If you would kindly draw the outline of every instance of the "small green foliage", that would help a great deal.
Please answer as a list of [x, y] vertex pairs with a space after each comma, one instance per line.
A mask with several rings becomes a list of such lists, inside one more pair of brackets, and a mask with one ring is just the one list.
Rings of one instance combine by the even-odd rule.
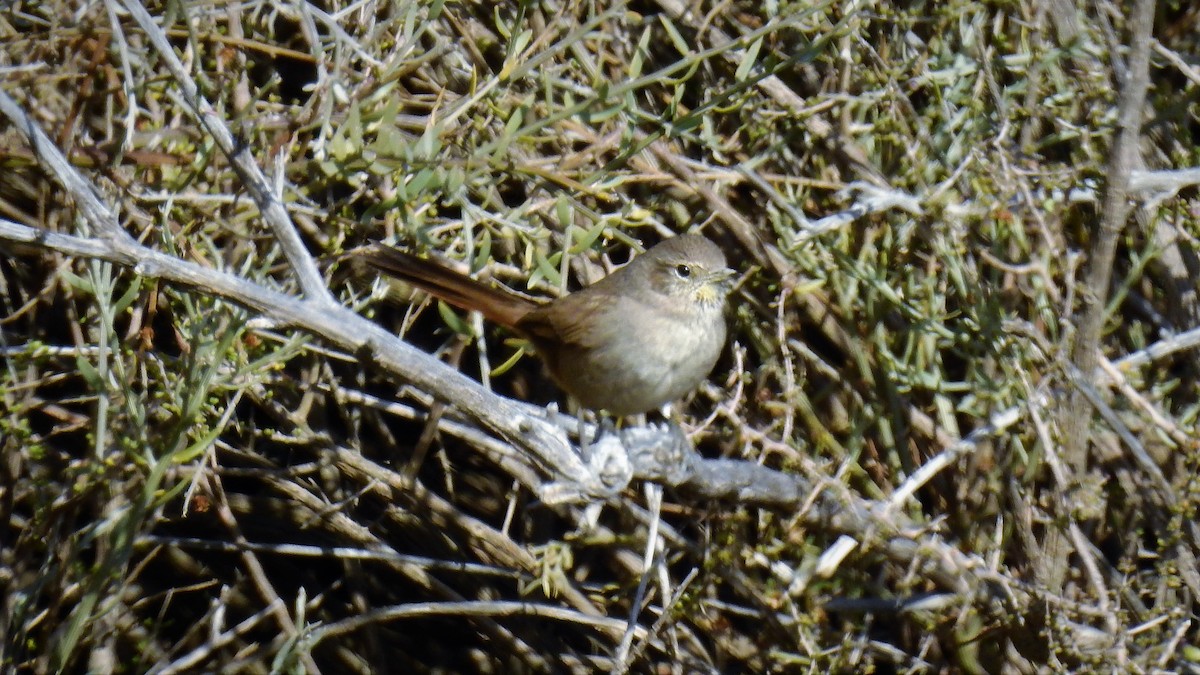
[[540, 590], [543, 597], [550, 598], [558, 597], [561, 589], [569, 585], [568, 573], [574, 566], [574, 556], [570, 546], [565, 543], [553, 543], [533, 548], [531, 552], [535, 558], [538, 572], [536, 578], [521, 589], [521, 595], [528, 595], [536, 589]]

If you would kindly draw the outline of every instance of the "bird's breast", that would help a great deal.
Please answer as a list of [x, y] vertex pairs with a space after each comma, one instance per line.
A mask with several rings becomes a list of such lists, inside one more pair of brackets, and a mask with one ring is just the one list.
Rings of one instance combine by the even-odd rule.
[[545, 360], [553, 378], [585, 407], [606, 410], [617, 415], [635, 414], [651, 410], [683, 397], [692, 390], [711, 372], [725, 342], [726, 328], [720, 306], [695, 305], [683, 307], [660, 303], [650, 304], [627, 298], [610, 304], [590, 318], [594, 332], [582, 344], [560, 344], [552, 355], [543, 348]]

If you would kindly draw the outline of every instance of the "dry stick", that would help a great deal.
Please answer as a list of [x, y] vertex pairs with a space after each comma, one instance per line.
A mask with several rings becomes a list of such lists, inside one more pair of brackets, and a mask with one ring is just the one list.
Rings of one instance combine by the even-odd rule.
[[1167, 414], [1133, 387], [1118, 368], [1106, 358], [1102, 358], [1100, 365], [1112, 384], [1132, 405], [1141, 410], [1143, 414], [1156, 426], [1171, 438], [1179, 446], [1186, 448], [1198, 442], [1190, 434], [1189, 430], [1184, 430], [1172, 420], [1168, 418]]
[[[1119, 633], [1119, 625], [1115, 613], [1110, 610], [1109, 593], [1092, 551], [1086, 539], [1071, 514], [1067, 514], [1068, 522], [1068, 534], [1082, 563], [1100, 608], [1104, 615], [1105, 624], [1110, 636], [1116, 637]], [[1057, 488], [1064, 491], [1068, 489], [1070, 479], [1057, 454], [1048, 425], [1039, 410], [1040, 406], [1030, 406], [1030, 417], [1036, 433], [1046, 447], [1046, 459], [1056, 483]], [[1028, 382], [1023, 382], [1029, 399], [1033, 399], [1036, 395]], [[1123, 655], [1125, 649], [1119, 650]]]
[[[99, 250], [128, 249], [142, 248], [122, 229], [116, 215], [108, 206], [94, 186], [75, 171], [40, 128], [17, 105], [8, 95], [0, 91], [0, 111], [10, 118], [26, 136], [39, 158], [60, 180], [75, 198], [78, 207], [84, 215], [86, 221], [100, 233], [101, 241], [92, 243], [97, 244]], [[286, 609], [272, 611], [283, 631], [294, 631], [294, 626], [289, 620]], [[305, 663], [315, 671], [316, 665], [306, 658]], [[275, 599], [271, 591], [268, 596]]]
[[403, 563], [430, 570], [489, 577], [497, 577], [528, 582], [532, 577], [518, 569], [399, 553], [392, 550], [374, 549], [363, 546], [321, 546], [286, 543], [268, 543], [245, 541], [239, 543], [225, 540], [159, 535], [139, 535], [134, 542], [138, 547], [161, 546], [231, 553], [250, 551], [287, 557], [308, 558], [328, 558], [343, 561], [382, 561], [390, 563]]
[[[1099, 233], [1090, 253], [1083, 299], [1085, 305], [1072, 351], [1072, 360], [1079, 369], [1088, 384], [1095, 383], [1101, 336], [1105, 317], [1106, 302], [1117, 245], [1132, 208], [1127, 199], [1133, 170], [1136, 164], [1142, 110], [1149, 82], [1148, 75], [1149, 55], [1155, 3], [1151, 0], [1137, 0], [1131, 22], [1131, 50], [1127, 77], [1120, 95], [1118, 129], [1111, 154], [1101, 208]], [[1087, 401], [1081, 393], [1075, 393], [1066, 408], [1064, 460], [1077, 472], [1082, 472], [1086, 467], [1088, 435], [1084, 433], [1092, 418]]]
[[124, 5], [142, 29], [177, 82], [187, 105], [227, 158], [257, 205], [264, 219], [272, 230], [298, 278], [305, 297], [311, 301], [330, 306], [338, 306], [284, 206], [282, 200], [255, 161], [247, 145], [235, 141], [231, 132], [209, 101], [200, 95], [198, 88], [170, 46], [166, 34], [137, 0], [123, 0]]
[[[209, 479], [210, 490], [216, 497], [216, 513], [218, 520], [228, 531], [233, 540], [242, 547], [238, 555], [249, 578], [249, 582], [267, 607], [273, 608], [271, 613], [276, 623], [285, 635], [292, 639], [299, 639], [301, 635], [297, 627], [297, 619], [292, 616], [287, 606], [277, 592], [265, 568], [254, 551], [244, 547], [248, 543], [242, 533], [241, 526], [229, 505], [220, 477], [214, 474]], [[310, 651], [303, 651], [297, 655], [308, 673], [321, 673]]]
[[[450, 417], [444, 416], [438, 420], [438, 431], [465, 443], [523, 485], [536, 485], [541, 481], [528, 458], [510, 446], [474, 426], [463, 422], [461, 414], [452, 409]], [[422, 421], [426, 415], [426, 410], [397, 402], [384, 400], [366, 393], [341, 387], [332, 388], [320, 387], [342, 404], [350, 402], [375, 409], [389, 415], [412, 421]], [[427, 407], [431, 404], [432, 399], [421, 395], [417, 400]]]
[[[1166, 477], [1142, 444], [1121, 421], [1114, 410], [1106, 403], [1095, 389], [1085, 382], [1082, 374], [1068, 365], [1068, 376], [1101, 417], [1121, 440], [1132, 456], [1134, 465], [1140, 468], [1149, 481], [1147, 501], [1156, 501], [1163, 514], [1172, 514], [1179, 512], [1179, 500]], [[1175, 542], [1174, 547], [1177, 558], [1176, 563], [1179, 575], [1194, 594], [1200, 595], [1200, 566], [1192, 549], [1182, 542]], [[1185, 519], [1182, 528], [1192, 542], [1200, 541], [1200, 529], [1192, 519]]]
[[1161, 359], [1176, 353], [1200, 347], [1200, 326], [1155, 343], [1114, 361], [1113, 365], [1123, 372], [1128, 372], [1142, 367], [1155, 360]]
[[[912, 496], [939, 472], [957, 462], [962, 456], [975, 451], [983, 441], [997, 437], [1004, 431], [1019, 421], [1023, 417], [1021, 408], [1015, 406], [992, 415], [987, 424], [975, 430], [971, 434], [946, 448], [915, 471], [898, 487], [894, 491], [887, 503], [887, 508], [891, 510], [899, 510], [908, 498]], [[1030, 406], [1042, 406], [1045, 402], [1032, 395], [1029, 399]]]
[[[547, 667], [546, 660], [507, 627], [485, 615], [478, 621], [478, 628], [491, 640], [506, 647], [510, 653], [535, 670], [541, 670]], [[398, 562], [390, 565], [414, 585], [429, 594], [448, 599], [450, 604], [465, 602], [466, 598], [455, 589], [420, 566], [405, 562]], [[342, 512], [334, 512], [323, 515], [327, 524], [352, 536], [355, 540], [368, 544], [373, 548], [381, 550], [392, 550], [386, 543], [380, 540], [364, 526], [358, 523]], [[327, 505], [315, 495], [293, 482], [270, 476], [267, 481], [268, 485], [312, 513], [320, 513]], [[321, 638], [315, 632], [305, 636], [311, 639], [310, 652]], [[362, 627], [368, 623], [354, 623], [351, 618], [338, 623]]]
[[232, 628], [219, 634], [212, 636], [208, 641], [171, 662], [156, 664], [148, 673], [155, 675], [173, 675], [180, 673], [192, 672], [212, 656], [213, 652], [232, 644], [234, 640], [254, 630], [268, 615], [276, 611], [279, 607], [279, 603], [273, 602]]
[[33, 244], [70, 255], [104, 260], [132, 268], [140, 276], [162, 279], [232, 301], [255, 311], [278, 325], [298, 327], [362, 358], [366, 358], [439, 399], [454, 403], [464, 414], [534, 457], [554, 477], [607, 492], [595, 483], [593, 475], [571, 449], [562, 430], [543, 419], [529, 415], [524, 408], [482, 389], [479, 385], [373, 323], [338, 305], [330, 306], [321, 301], [307, 301], [275, 291], [233, 275], [188, 262], [141, 245], [125, 233], [93, 185], [74, 169], [46, 135], [7, 93], [0, 91], [0, 109], [27, 138], [39, 160], [71, 194], [85, 219], [103, 235], [98, 239], [72, 236], [0, 220], [0, 239]]
[[[1072, 350], [1072, 360], [1089, 386], [1096, 381], [1100, 342], [1117, 244], [1131, 209], [1128, 198], [1131, 175], [1136, 165], [1142, 111], [1149, 83], [1148, 69], [1155, 4], [1154, 0], [1137, 0], [1130, 21], [1131, 42], [1127, 73], [1120, 93], [1117, 132], [1111, 152], [1100, 216], [1100, 228], [1089, 256], [1086, 284], [1082, 296], [1084, 308]], [[1081, 475], [1086, 471], [1090, 434], [1086, 433], [1093, 419], [1090, 403], [1081, 388], [1072, 391], [1062, 419], [1063, 460], [1074, 475]], [[1060, 589], [1066, 579], [1070, 546], [1064, 532], [1051, 530], [1046, 538], [1045, 563], [1041, 570], [1043, 581], [1048, 589]], [[1114, 71], [1120, 67], [1117, 55], [1113, 53]]]
[[82, 213], [84, 222], [95, 230], [101, 241], [93, 242], [97, 251], [110, 248], [103, 241], [135, 245], [134, 239], [123, 230], [115, 214], [104, 200], [95, 186], [79, 174], [49, 138], [6, 92], [0, 90], [0, 110], [26, 138], [38, 159], [52, 175], [56, 177], [75, 201], [77, 207]]
[[[638, 618], [650, 577], [656, 566], [655, 554], [659, 540], [658, 527], [660, 523], [661, 509], [663, 494], [661, 485], [646, 484], [646, 493], [651, 515], [642, 567], [642, 575], [632, 602], [627, 627], [618, 647], [614, 660], [617, 664], [614, 670], [622, 673], [628, 671], [630, 651]], [[667, 597], [664, 595], [663, 604], [667, 605]]]
[[[650, 643], [650, 638], [655, 638], [666, 624], [672, 618], [672, 612], [699, 573], [699, 568], [693, 568], [681, 582], [675, 592], [663, 604], [657, 620], [648, 630], [647, 638], [641, 641], [631, 649], [628, 655], [626, 666], [635, 662], [645, 650]], [[673, 641], [671, 654], [676, 656], [679, 652], [677, 641]], [[614, 666], [613, 673], [628, 672], [619, 670]]]
[[[458, 602], [440, 602], [414, 603], [385, 607], [315, 629], [311, 636], [313, 646], [328, 638], [344, 635], [370, 624], [408, 618], [416, 618], [434, 616], [486, 617], [524, 616], [549, 618], [594, 627], [608, 633], [624, 629], [624, 621], [614, 618], [590, 615], [555, 606], [537, 603], [513, 601], [462, 601]], [[640, 627], [637, 631], [639, 637], [647, 637], [647, 631]]]
[[[479, 558], [496, 561], [522, 573], [532, 574], [538, 565], [528, 550], [484, 523], [458, 511], [441, 497], [428, 491], [418, 482], [414, 482], [397, 472], [373, 462], [354, 451], [337, 447], [336, 456], [337, 465], [344, 473], [359, 480], [368, 477], [378, 483], [377, 492], [382, 493], [384, 488], [391, 490], [406, 490], [412, 492], [410, 499], [421, 504], [424, 509], [455, 524], [459, 529], [469, 534], [469, 539]], [[566, 601], [581, 613], [599, 615], [602, 611], [572, 582], [568, 581], [557, 590]]]

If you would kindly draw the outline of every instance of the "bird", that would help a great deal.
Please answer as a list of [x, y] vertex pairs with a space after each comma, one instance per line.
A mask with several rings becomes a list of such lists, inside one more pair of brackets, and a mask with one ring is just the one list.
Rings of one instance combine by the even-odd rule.
[[406, 282], [460, 309], [471, 310], [527, 339], [557, 385], [584, 407], [622, 417], [653, 411], [690, 393], [710, 374], [726, 342], [727, 329], [724, 313], [733, 274], [720, 247], [700, 234], [685, 234], [663, 240], [619, 269], [590, 286], [543, 303], [482, 283], [441, 263], [378, 242], [359, 250], [358, 256], [378, 271]]

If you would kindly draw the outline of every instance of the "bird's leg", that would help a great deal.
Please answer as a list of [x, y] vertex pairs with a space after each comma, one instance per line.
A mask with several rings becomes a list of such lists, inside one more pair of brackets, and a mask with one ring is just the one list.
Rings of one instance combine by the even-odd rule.
[[677, 432], [681, 435], [686, 436], [682, 426], [682, 415], [679, 410], [672, 403], [668, 403], [661, 406], [660, 413], [667, 424], [667, 428], [673, 432]]

